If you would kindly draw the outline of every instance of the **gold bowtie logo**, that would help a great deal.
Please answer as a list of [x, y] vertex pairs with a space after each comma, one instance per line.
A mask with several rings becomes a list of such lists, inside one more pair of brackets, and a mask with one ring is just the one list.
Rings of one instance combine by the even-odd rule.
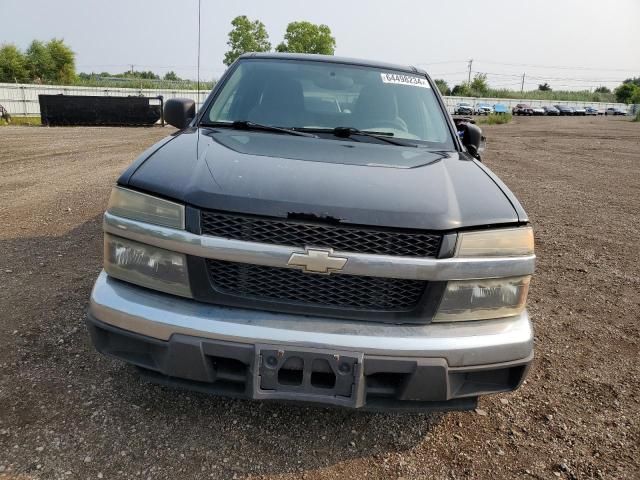
[[333, 255], [333, 249], [325, 249], [305, 248], [305, 253], [293, 253], [290, 257], [287, 263], [292, 266], [299, 267], [305, 272], [312, 273], [330, 274], [332, 272], [341, 270], [347, 262], [348, 258]]

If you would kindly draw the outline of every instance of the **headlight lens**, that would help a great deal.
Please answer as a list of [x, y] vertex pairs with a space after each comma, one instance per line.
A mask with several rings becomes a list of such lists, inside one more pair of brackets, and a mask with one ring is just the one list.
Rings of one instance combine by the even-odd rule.
[[[525, 308], [531, 275], [517, 277], [454, 281], [449, 281], [437, 312], [432, 321], [436, 322], [469, 321], [508, 317], [520, 314]], [[534, 240], [532, 227], [519, 227], [463, 232], [459, 234], [455, 257], [511, 257], [534, 255]]]
[[438, 311], [433, 320], [435, 322], [466, 321], [499, 318], [518, 315], [524, 310], [530, 281], [530, 276], [496, 279], [490, 279], [455, 281], [449, 281]]
[[186, 297], [192, 297], [189, 283], [186, 259], [185, 255], [111, 235], [105, 233], [104, 240], [104, 270], [113, 277], [152, 289]]
[[184, 206], [170, 201], [124, 188], [120, 187], [115, 187], [112, 191], [107, 210], [111, 214], [131, 219], [158, 225], [179, 229], [185, 229], [185, 211]]
[[531, 227], [519, 227], [493, 230], [464, 232], [459, 234], [458, 245], [456, 255], [458, 257], [484, 257], [507, 256], [525, 256], [534, 254], [534, 241], [533, 232]]

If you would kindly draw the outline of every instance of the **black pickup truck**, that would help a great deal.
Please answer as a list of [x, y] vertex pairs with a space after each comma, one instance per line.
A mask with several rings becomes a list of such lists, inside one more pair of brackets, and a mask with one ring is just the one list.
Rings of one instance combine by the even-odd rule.
[[97, 350], [140, 367], [142, 374], [152, 381], [224, 395], [265, 400], [281, 400], [357, 408], [426, 410], [475, 408], [478, 395], [513, 390], [522, 383], [533, 357], [533, 332], [525, 306], [534, 263], [533, 234], [526, 213], [509, 189], [480, 160], [482, 132], [468, 121], [454, 123], [429, 75], [413, 67], [325, 56], [268, 53], [243, 55], [228, 69], [197, 113], [193, 100], [173, 99], [166, 102], [165, 119], [179, 130], [143, 153], [118, 179], [104, 217], [104, 267], [91, 294], [88, 325]]

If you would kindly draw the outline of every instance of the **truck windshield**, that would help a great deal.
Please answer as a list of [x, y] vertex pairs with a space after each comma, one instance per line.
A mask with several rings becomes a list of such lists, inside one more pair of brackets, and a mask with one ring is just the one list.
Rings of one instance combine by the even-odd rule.
[[[240, 61], [202, 119], [202, 124], [212, 124], [219, 126], [241, 122], [328, 134], [328, 138], [341, 138], [345, 135], [331, 135], [335, 131], [371, 132], [375, 135], [408, 140], [417, 145], [439, 150], [455, 150], [454, 144], [442, 110], [425, 76], [392, 70], [327, 62], [274, 59], [248, 59]], [[357, 141], [368, 141], [372, 136], [360, 135]]]

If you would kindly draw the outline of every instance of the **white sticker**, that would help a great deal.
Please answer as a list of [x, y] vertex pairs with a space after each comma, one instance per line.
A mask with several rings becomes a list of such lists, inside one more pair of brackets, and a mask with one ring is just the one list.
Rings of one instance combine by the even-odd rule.
[[381, 78], [384, 83], [398, 84], [407, 85], [425, 88], [431, 88], [426, 78], [422, 77], [404, 74], [394, 73], [381, 73]]

